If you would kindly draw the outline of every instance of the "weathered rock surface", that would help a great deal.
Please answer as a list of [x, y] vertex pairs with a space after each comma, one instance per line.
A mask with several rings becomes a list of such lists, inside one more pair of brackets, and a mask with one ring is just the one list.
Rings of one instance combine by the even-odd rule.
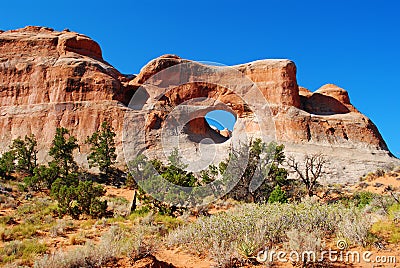
[[[180, 58], [174, 55], [165, 55], [148, 63], [137, 76], [124, 76], [103, 60], [100, 46], [88, 37], [68, 31], [58, 32], [48, 28], [30, 26], [19, 30], [0, 32], [0, 148], [5, 151], [13, 138], [31, 133], [38, 137], [40, 148], [40, 160], [45, 160], [56, 127], [62, 126], [71, 130], [81, 144], [105, 120], [109, 121], [117, 132], [118, 162], [124, 163], [123, 147], [125, 143], [125, 156], [131, 154], [126, 148], [137, 150], [147, 150], [148, 155], [161, 157], [172, 148], [178, 146], [184, 158], [194, 170], [208, 164], [210, 160], [204, 159], [204, 154], [214, 154], [212, 161], [216, 162], [225, 158], [228, 145], [244, 135], [255, 136], [261, 133], [286, 145], [286, 152], [301, 158], [305, 153], [322, 152], [330, 158], [330, 181], [354, 182], [362, 175], [397, 159], [392, 157], [376, 126], [352, 106], [347, 91], [334, 85], [325, 85], [313, 93], [297, 85], [295, 64], [288, 60], [262, 60], [230, 67], [208, 66]], [[235, 114], [237, 122], [229, 140], [226, 131], [216, 132], [206, 123], [204, 116], [214, 109], [222, 109]], [[83, 144], [77, 157], [79, 162], [85, 165], [87, 149]], [[135, 92], [136, 100], [129, 103]]]
[[96, 129], [103, 120], [110, 120], [117, 131], [122, 129], [122, 121], [125, 107], [120, 103], [129, 102], [129, 86], [123, 84], [128, 82], [126, 78], [102, 59], [102, 53], [98, 43], [85, 36], [67, 31], [57, 32], [48, 28], [29, 26], [23, 29], [4, 32], [0, 34], [0, 103], [1, 107], [0, 128], [1, 133], [0, 146], [5, 151], [13, 138], [32, 133], [39, 139], [40, 151], [40, 159], [44, 159], [46, 155], [56, 127], [63, 126], [71, 129], [73, 134], [77, 136], [81, 143]]

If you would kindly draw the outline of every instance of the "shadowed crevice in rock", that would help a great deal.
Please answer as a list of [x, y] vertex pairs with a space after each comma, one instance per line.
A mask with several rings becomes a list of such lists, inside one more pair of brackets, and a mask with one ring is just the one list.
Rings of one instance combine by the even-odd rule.
[[303, 110], [311, 114], [320, 115], [324, 115], [345, 114], [351, 112], [345, 105], [336, 99], [332, 97], [323, 95], [319, 93], [313, 93], [311, 97], [300, 96], [301, 104]]

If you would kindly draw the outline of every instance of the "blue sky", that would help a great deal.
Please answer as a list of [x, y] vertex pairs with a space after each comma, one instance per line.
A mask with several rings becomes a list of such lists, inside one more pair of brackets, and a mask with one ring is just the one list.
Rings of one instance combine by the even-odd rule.
[[289, 0], [259, 1], [143, 1], [4, 1], [1, 6], [0, 29], [5, 30], [23, 27], [27, 25], [42, 25], [61, 30], [66, 28], [88, 35], [101, 44], [104, 58], [123, 73], [137, 73], [143, 65], [152, 59], [163, 54], [170, 53], [194, 60], [211, 61], [229, 65], [265, 58], [287, 58], [293, 60], [298, 68], [298, 80], [299, 84], [313, 91], [327, 83], [334, 83], [348, 90], [353, 104], [362, 112], [371, 118], [378, 127], [393, 153], [400, 157], [399, 123], [400, 111], [398, 104], [400, 97], [399, 83], [400, 71], [400, 21], [399, 17], [400, 3], [396, 1], [345, 0], [327, 1], [318, 0], [312, 1]]
[[234, 115], [226, 111], [220, 110], [215, 110], [207, 113], [205, 117], [208, 124], [216, 127], [217, 129], [222, 130], [226, 128], [232, 131], [236, 121], [236, 119]]

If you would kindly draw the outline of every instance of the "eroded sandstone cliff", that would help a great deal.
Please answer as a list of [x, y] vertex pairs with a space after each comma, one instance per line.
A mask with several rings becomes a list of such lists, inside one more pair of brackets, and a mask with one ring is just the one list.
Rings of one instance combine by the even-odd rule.
[[[41, 162], [45, 160], [56, 127], [62, 126], [70, 129], [82, 145], [77, 155], [79, 163], [86, 164], [87, 147], [83, 145], [85, 138], [98, 128], [102, 121], [108, 120], [117, 132], [118, 160], [123, 165], [125, 156], [130, 154], [129, 148], [139, 151], [147, 150], [148, 155], [159, 156], [178, 145], [184, 158], [195, 169], [209, 163], [209, 159], [203, 159], [201, 153], [215, 153], [214, 162], [224, 158], [229, 144], [244, 133], [249, 136], [262, 132], [271, 138], [285, 144], [287, 153], [300, 158], [304, 153], [322, 152], [330, 158], [330, 181], [354, 181], [367, 172], [397, 160], [392, 157], [376, 126], [365, 116], [352, 106], [347, 91], [334, 85], [326, 85], [314, 92], [298, 86], [296, 79], [296, 65], [290, 60], [262, 60], [230, 67], [208, 66], [171, 55], [162, 56], [148, 63], [137, 76], [124, 76], [103, 60], [100, 46], [94, 41], [83, 35], [66, 30], [59, 32], [43, 27], [28, 27], [18, 30], [0, 32], [0, 149], [6, 150], [12, 139], [31, 133], [35, 134], [39, 141]], [[230, 140], [214, 131], [206, 122], [204, 116], [210, 111], [217, 109], [227, 110], [236, 116], [237, 121]], [[137, 98], [132, 102], [134, 94]]]

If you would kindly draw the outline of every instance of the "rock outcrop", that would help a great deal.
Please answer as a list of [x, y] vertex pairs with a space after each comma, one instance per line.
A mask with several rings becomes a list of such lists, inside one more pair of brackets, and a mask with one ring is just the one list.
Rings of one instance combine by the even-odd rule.
[[[124, 146], [141, 151], [146, 150], [150, 156], [159, 156], [178, 145], [185, 160], [192, 164], [193, 169], [209, 163], [200, 154], [208, 151], [216, 155], [212, 160], [216, 162], [224, 158], [229, 144], [244, 133], [249, 137], [261, 132], [286, 145], [286, 152], [299, 158], [306, 153], [322, 152], [330, 158], [330, 181], [345, 182], [354, 182], [362, 175], [388, 163], [398, 161], [390, 153], [376, 126], [352, 105], [347, 91], [331, 84], [322, 87], [314, 92], [298, 86], [296, 78], [296, 65], [290, 60], [262, 60], [230, 67], [209, 66], [183, 59], [174, 55], [165, 55], [148, 63], [137, 76], [124, 76], [103, 59], [100, 46], [88, 37], [66, 30], [58, 32], [48, 28], [30, 26], [23, 29], [0, 32], [0, 147], [4, 152], [14, 138], [32, 133], [38, 138], [40, 150], [39, 157], [41, 161], [47, 160], [47, 153], [56, 128], [62, 126], [70, 129], [82, 145], [77, 156], [79, 163], [87, 165], [85, 158], [88, 148], [83, 144], [86, 137], [98, 128], [102, 121], [108, 120], [117, 132], [118, 161], [122, 165], [125, 157], [131, 153]], [[208, 125], [204, 117], [210, 111], [217, 109], [225, 110], [234, 114], [237, 119], [233, 132], [218, 132]], [[175, 126], [182, 125], [180, 133]]]
[[31, 133], [35, 134], [39, 141], [40, 150], [39, 155], [40, 161], [45, 159], [56, 127], [63, 126], [71, 129], [73, 134], [77, 136], [81, 143], [96, 129], [103, 120], [110, 120], [117, 131], [122, 129], [122, 120], [125, 108], [121, 103], [129, 103], [129, 91], [128, 80], [115, 69], [103, 60], [100, 46], [94, 41], [83, 35], [67, 31], [57, 32], [49, 28], [29, 26], [23, 29], [4, 32], [0, 34], [0, 103], [1, 107], [0, 128], [1, 132], [0, 147], [5, 151], [13, 138]]

